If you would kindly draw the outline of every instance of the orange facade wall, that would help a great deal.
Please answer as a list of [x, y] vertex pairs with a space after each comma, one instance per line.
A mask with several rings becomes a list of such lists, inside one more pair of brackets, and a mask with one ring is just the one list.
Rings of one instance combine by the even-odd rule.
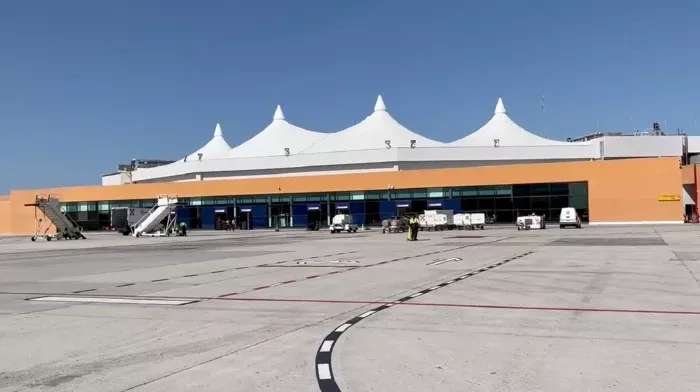
[[12, 229], [10, 209], [10, 200], [9, 196], [0, 196], [0, 235], [11, 234], [13, 230]]
[[562, 182], [589, 181], [589, 219], [594, 222], [677, 221], [682, 221], [683, 203], [675, 201], [658, 202], [659, 195], [680, 195], [683, 181], [683, 171], [679, 167], [677, 158], [638, 159], [513, 165], [466, 168], [313, 176], [247, 179], [173, 183], [137, 184], [118, 186], [99, 186], [15, 191], [11, 191], [10, 210], [12, 230], [16, 233], [31, 233], [34, 229], [34, 212], [23, 204], [33, 202], [36, 194], [50, 194], [58, 196], [62, 202], [149, 199], [155, 198], [160, 194], [169, 194], [181, 197], [204, 197], [234, 195], [260, 195], [335, 192], [371, 190], [385, 190], [390, 186], [399, 189]]
[[682, 167], [682, 183], [685, 185], [694, 184], [696, 180], [695, 177], [695, 166], [697, 165], [687, 165]]

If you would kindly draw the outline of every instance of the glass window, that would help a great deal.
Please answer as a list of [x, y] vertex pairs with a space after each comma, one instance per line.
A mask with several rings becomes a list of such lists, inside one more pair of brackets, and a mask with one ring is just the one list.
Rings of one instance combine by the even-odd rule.
[[280, 201], [280, 197], [278, 196], [271, 196], [270, 198], [270, 202], [273, 203], [279, 203]]
[[478, 199], [475, 197], [469, 197], [465, 198], [461, 198], [461, 207], [463, 211], [468, 212], [474, 212], [478, 210]]
[[512, 192], [514, 197], [521, 197], [530, 196], [530, 185], [524, 184], [519, 184], [517, 185], [513, 185], [512, 188]]
[[491, 196], [495, 195], [495, 189], [492, 187], [479, 187], [478, 190], [478, 195], [481, 196]]
[[102, 201], [98, 203], [98, 210], [101, 211], [109, 211], [110, 209], [110, 203], [107, 201]]
[[306, 195], [307, 199], [307, 201], [320, 201], [325, 200], [325, 195], [315, 195], [311, 194], [313, 195]]
[[495, 199], [491, 197], [481, 197], [479, 198], [478, 199], [478, 210], [481, 211], [489, 211], [494, 210], [495, 206]]
[[568, 195], [569, 191], [569, 184], [567, 183], [553, 183], [551, 184], [550, 185], [550, 194], [554, 196], [563, 196]]
[[280, 196], [279, 198], [279, 202], [285, 203], [289, 203], [291, 201], [291, 197], [287, 195], [283, 196]]
[[531, 210], [531, 203], [530, 205], [531, 198], [527, 197], [520, 197], [518, 198], [514, 198], [514, 205], [516, 212], [517, 210], [520, 215], [527, 213]]
[[511, 198], [499, 197], [498, 197], [494, 199], [495, 205], [495, 209], [498, 210], [512, 210], [513, 208], [513, 203]]
[[210, 205], [214, 205], [214, 198], [210, 198], [212, 197], [208, 198], [201, 198], [201, 205], [210, 206]]
[[201, 206], [202, 204], [201, 198], [191, 198], [190, 201], [190, 205], [195, 206]]
[[61, 204], [63, 205], [60, 205], [61, 212], [66, 213], [67, 211], [67, 206], [65, 204]]
[[531, 208], [534, 210], [549, 210], [550, 208], [549, 197], [532, 197], [531, 200]]
[[549, 184], [532, 184], [530, 187], [530, 192], [531, 196], [548, 196], [549, 194]]
[[350, 194], [348, 193], [338, 193], [334, 196], [336, 196], [336, 200], [341, 201], [346, 201], [350, 200]]
[[427, 191], [427, 197], [430, 198], [440, 198], [444, 197], [445, 193], [443, 189], [441, 188], [429, 188]]
[[237, 204], [252, 204], [253, 202], [253, 198], [247, 197], [240, 197], [238, 198], [237, 199]]
[[262, 197], [258, 196], [256, 197], [255, 197], [253, 202], [257, 204], [263, 204], [268, 202], [268, 201], [267, 197]]
[[351, 195], [351, 200], [364, 200], [365, 198], [364, 192], [352, 192]]
[[412, 197], [410, 198], [417, 199], [422, 199], [427, 198], [427, 194], [428, 194], [426, 190], [416, 190], [412, 192]]
[[[568, 207], [569, 200], [569, 196], [551, 196], [550, 199], [550, 208], [554, 210], [559, 210], [562, 208]], [[568, 185], [567, 187], [567, 193], [568, 191]]]
[[577, 195], [575, 196], [570, 196], [569, 199], [569, 206], [573, 207], [577, 209], [587, 209], [588, 205], [587, 201], [587, 196], [583, 195]]
[[88, 210], [88, 203], [86, 202], [82, 202], [78, 203], [78, 211], [81, 212], [87, 212]]
[[155, 200], [145, 200], [141, 201], [141, 207], [146, 208], [151, 208], [156, 205], [157, 201]]
[[228, 197], [218, 197], [214, 198], [214, 204], [219, 205], [224, 205], [229, 204], [229, 202]]
[[401, 191], [395, 191], [394, 194], [393, 198], [396, 199], [410, 199], [412, 198], [412, 194], [411, 192]]
[[495, 190], [496, 195], [501, 196], [511, 196], [512, 194], [512, 187], [510, 186], [497, 186], [496, 185]]
[[460, 195], [463, 196], [476, 196], [478, 195], [478, 191], [477, 188], [465, 188], [460, 191]]
[[581, 183], [570, 183], [569, 186], [569, 194], [572, 195], [587, 195], [587, 185], [586, 181]]

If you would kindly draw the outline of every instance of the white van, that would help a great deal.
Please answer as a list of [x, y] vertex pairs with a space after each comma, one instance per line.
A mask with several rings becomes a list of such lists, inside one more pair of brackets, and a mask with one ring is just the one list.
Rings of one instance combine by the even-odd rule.
[[581, 228], [581, 222], [580, 218], [577, 213], [575, 208], [571, 207], [566, 207], [561, 209], [559, 222], [562, 229], [568, 226], [573, 226], [577, 228]]

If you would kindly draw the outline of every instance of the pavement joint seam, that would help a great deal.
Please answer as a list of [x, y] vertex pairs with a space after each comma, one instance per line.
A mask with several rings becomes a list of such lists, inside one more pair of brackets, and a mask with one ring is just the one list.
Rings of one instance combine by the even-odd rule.
[[367, 317], [387, 309], [394, 305], [402, 303], [418, 297], [430, 292], [468, 278], [504, 264], [527, 256], [535, 252], [535, 250], [531, 250], [492, 264], [477, 271], [473, 271], [439, 284], [433, 287], [419, 291], [415, 293], [401, 298], [391, 303], [381, 305], [368, 311], [345, 322], [336, 328], [324, 338], [316, 354], [315, 363], [316, 378], [321, 392], [341, 392], [333, 374], [331, 358], [335, 344], [344, 332]]
[[457, 247], [443, 250], [417, 254], [400, 258], [392, 259], [366, 265], [347, 268], [341, 270], [337, 270], [322, 274], [312, 275], [293, 280], [289, 280], [268, 285], [262, 288], [256, 288], [219, 295], [217, 298], [225, 298], [237, 295], [245, 294], [250, 292], [273, 287], [305, 281], [348, 272], [359, 269], [364, 269], [404, 260], [410, 259], [414, 259], [441, 253], [451, 252], [471, 247], [490, 244], [502, 241], [511, 238], [509, 237], [478, 243], [471, 243]]

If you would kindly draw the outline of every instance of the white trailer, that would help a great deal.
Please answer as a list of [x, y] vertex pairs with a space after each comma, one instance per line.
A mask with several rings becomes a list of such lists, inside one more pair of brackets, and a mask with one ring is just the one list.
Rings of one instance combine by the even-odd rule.
[[523, 216], [517, 217], [516, 225], [518, 230], [542, 229], [546, 229], [546, 225], [544, 217], [532, 214], [534, 215]]
[[346, 214], [336, 214], [332, 219], [331, 224], [329, 228], [331, 234], [338, 233], [342, 231], [353, 232], [357, 232], [358, 227], [355, 223], [354, 225], [352, 215]]
[[485, 223], [486, 219], [484, 213], [471, 213], [469, 214], [470, 218], [470, 229], [475, 230], [473, 229], [480, 228], [482, 231], [485, 227]]
[[461, 230], [462, 229], [468, 229], [468, 228], [470, 224], [470, 214], [466, 213], [457, 213], [459, 214], [454, 214], [453, 220], [456, 227]]
[[[448, 227], [448, 214], [442, 212], [445, 210], [425, 210], [423, 214], [419, 215], [420, 231], [427, 230], [433, 230], [437, 231], [439, 230], [443, 230]], [[449, 214], [449, 219], [453, 221], [453, 214]], [[451, 213], [452, 213], [452, 210], [446, 210]]]
[[485, 226], [485, 213], [461, 213], [454, 215], [454, 222], [455, 226], [459, 229], [472, 230], [479, 228], [483, 230]]

